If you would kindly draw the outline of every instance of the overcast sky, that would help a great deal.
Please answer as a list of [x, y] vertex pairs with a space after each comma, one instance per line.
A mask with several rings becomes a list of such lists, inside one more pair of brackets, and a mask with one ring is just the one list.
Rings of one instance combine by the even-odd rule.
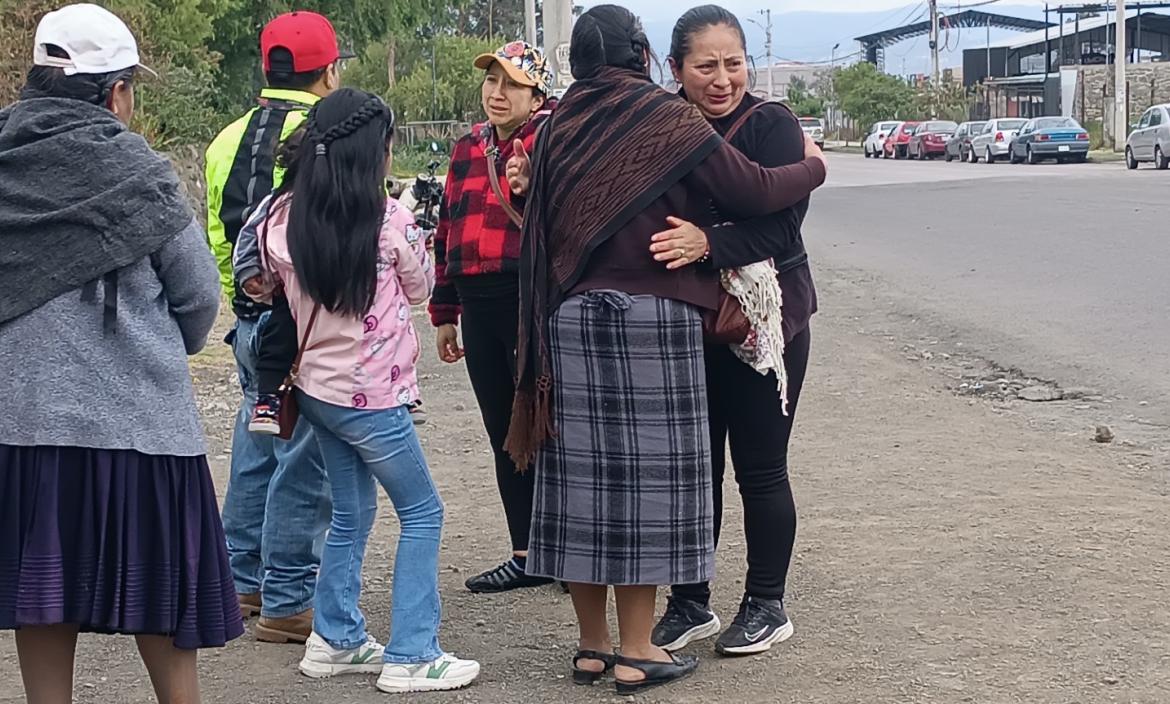
[[[904, 8], [908, 11], [920, 2], [901, 0], [771, 0], [723, 0], [720, 4], [737, 13], [748, 13], [769, 8], [775, 13], [807, 11], [834, 12], [869, 12]], [[679, 2], [665, 2], [661, 0], [616, 0], [615, 4], [623, 5], [647, 19], [674, 19], [687, 8], [709, 3], [686, 0]], [[1002, 5], [1028, 5], [1043, 6], [1046, 0], [1003, 0]], [[957, 5], [965, 6], [976, 3], [957, 0], [942, 0], [939, 5], [950, 11]], [[579, 4], [589, 7], [603, 3], [607, 0], [578, 0]]]

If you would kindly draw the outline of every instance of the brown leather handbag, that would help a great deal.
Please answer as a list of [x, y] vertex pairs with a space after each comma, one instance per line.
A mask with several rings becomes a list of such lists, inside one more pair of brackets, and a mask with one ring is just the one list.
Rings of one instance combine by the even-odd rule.
[[703, 318], [704, 338], [706, 342], [714, 344], [735, 345], [742, 344], [748, 337], [752, 329], [752, 325], [746, 316], [738, 299], [721, 287], [720, 292], [719, 308], [714, 311], [708, 311], [704, 313]]
[[[751, 323], [744, 312], [738, 299], [727, 291], [720, 281], [718, 309], [711, 311], [706, 311], [703, 315], [704, 338], [706, 342], [714, 344], [736, 345], [741, 344], [747, 339], [752, 329]], [[723, 136], [724, 141], [730, 142], [733, 136], [739, 131], [754, 112], [766, 103], [762, 102], [751, 106], [732, 126]]]

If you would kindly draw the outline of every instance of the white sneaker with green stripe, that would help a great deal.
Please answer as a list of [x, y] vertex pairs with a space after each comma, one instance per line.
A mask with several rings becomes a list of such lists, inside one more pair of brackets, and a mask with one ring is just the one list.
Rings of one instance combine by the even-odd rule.
[[459, 689], [469, 685], [479, 676], [480, 666], [478, 662], [471, 660], [462, 660], [450, 654], [445, 654], [432, 662], [416, 664], [398, 664], [387, 662], [383, 665], [380, 676], [376, 684], [379, 690], [390, 693], [421, 692]]
[[352, 674], [375, 674], [382, 671], [384, 647], [371, 637], [362, 645], [352, 649], [342, 650], [332, 647], [315, 632], [310, 635], [306, 643], [305, 653], [299, 665], [299, 669], [304, 675], [314, 678], [325, 678], [337, 675]]

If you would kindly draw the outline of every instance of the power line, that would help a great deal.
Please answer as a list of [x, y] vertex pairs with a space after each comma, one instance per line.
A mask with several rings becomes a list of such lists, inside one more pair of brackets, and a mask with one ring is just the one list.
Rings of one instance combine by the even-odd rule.
[[838, 56], [834, 59], [808, 61], [793, 59], [779, 56], [773, 57], [785, 62], [812, 66], [829, 65], [837, 63], [862, 56], [864, 52], [860, 51], [856, 51], [850, 54]]
[[981, 2], [962, 3], [944, 6], [950, 9], [962, 10], [965, 9], [969, 10], [971, 9], [997, 4], [1004, 0], [984, 0]]
[[[927, 1], [923, 0], [917, 7], [912, 9], [896, 26], [901, 26], [909, 24], [913, 24], [921, 20], [927, 11]], [[912, 20], [907, 19], [914, 15], [918, 11], [918, 15]]]
[[920, 36], [914, 39], [910, 46], [906, 51], [897, 55], [901, 58], [905, 58], [916, 48], [921, 38]]

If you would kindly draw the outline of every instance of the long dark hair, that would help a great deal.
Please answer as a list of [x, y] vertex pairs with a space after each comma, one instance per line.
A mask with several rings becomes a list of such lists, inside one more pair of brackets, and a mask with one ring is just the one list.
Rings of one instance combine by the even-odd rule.
[[598, 5], [585, 12], [576, 22], [572, 31], [570, 47], [570, 63], [572, 76], [577, 79], [589, 78], [605, 67], [625, 68], [649, 75], [649, 68], [646, 58], [647, 53], [653, 56], [650, 43], [637, 16], [627, 9], [616, 5]]
[[709, 27], [725, 25], [735, 30], [739, 36], [745, 55], [747, 54], [746, 36], [741, 24], [736, 15], [725, 8], [713, 4], [693, 8], [682, 15], [674, 27], [672, 34], [670, 57], [677, 68], [681, 69], [685, 58], [690, 53], [693, 36]]
[[296, 274], [306, 293], [329, 312], [356, 318], [364, 316], [372, 305], [377, 288], [380, 234], [386, 206], [385, 163], [393, 137], [394, 119], [392, 111], [379, 96], [347, 87], [322, 100], [311, 111], [296, 155], [288, 229], [288, 246]]

